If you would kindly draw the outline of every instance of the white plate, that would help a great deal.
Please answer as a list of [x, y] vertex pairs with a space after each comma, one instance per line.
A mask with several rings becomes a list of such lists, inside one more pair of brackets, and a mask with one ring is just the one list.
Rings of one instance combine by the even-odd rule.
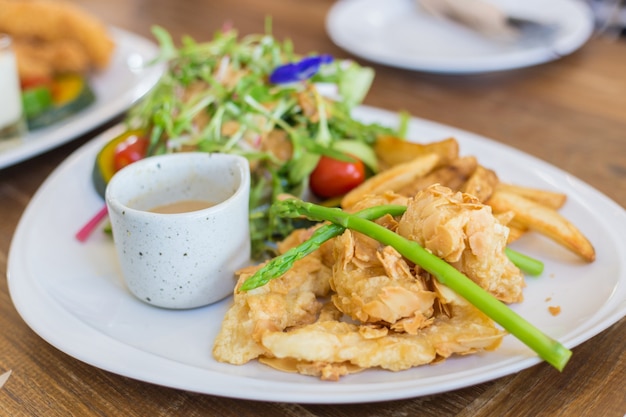
[[[425, 366], [401, 372], [371, 370], [345, 377], [340, 382], [323, 382], [312, 377], [278, 372], [254, 362], [241, 366], [218, 363], [212, 358], [211, 349], [224, 313], [231, 302], [230, 298], [212, 306], [189, 311], [169, 311], [149, 306], [134, 298], [123, 284], [112, 242], [103, 234], [97, 234], [83, 245], [72, 236], [104, 204], [91, 185], [90, 173], [95, 155], [104, 142], [121, 130], [117, 127], [76, 151], [46, 180], [25, 211], [14, 236], [8, 261], [8, 283], [13, 302], [26, 323], [44, 339], [62, 351], [93, 366], [143, 381], [208, 394], [257, 400], [310, 403], [352, 403], [406, 398], [442, 392], [468, 386], [516, 372], [540, 362], [533, 352], [509, 335], [497, 352], [454, 358], [436, 366]], [[543, 277], [528, 279], [524, 302], [512, 308], [547, 333], [572, 348], [608, 327], [626, 314], [626, 214], [623, 208], [579, 180], [539, 160], [493, 141], [449, 127], [414, 118], [410, 126], [411, 137], [425, 142], [455, 135], [459, 139], [463, 153], [478, 155], [482, 164], [495, 169], [504, 181], [566, 192], [570, 197], [562, 212], [583, 230], [597, 248], [597, 262], [587, 265], [554, 244], [538, 236], [528, 235], [514, 247], [546, 262]], [[365, 107], [356, 112], [359, 118], [390, 124], [398, 122], [395, 114]], [[549, 313], [548, 306], [561, 306], [562, 312], [555, 317]]]
[[0, 150], [0, 169], [17, 163], [57, 147], [106, 122], [126, 110], [156, 84], [163, 71], [163, 65], [144, 66], [158, 54], [158, 45], [144, 38], [117, 28], [111, 28], [110, 32], [116, 44], [116, 48], [109, 67], [105, 70], [90, 77], [90, 84], [96, 96], [95, 102], [82, 111], [53, 125], [30, 132], [12, 147]]
[[581, 0], [489, 0], [514, 16], [535, 19], [539, 21], [558, 23], [560, 27], [553, 39], [537, 45], [523, 44], [506, 44], [490, 40], [460, 25], [440, 20], [428, 15], [417, 7], [415, 0], [341, 0], [334, 4], [327, 16], [326, 24], [327, 32], [335, 44], [359, 57], [382, 64], [407, 69], [443, 73], [474, 73], [513, 69], [551, 61], [573, 52], [585, 43], [593, 32], [593, 16], [589, 7]]

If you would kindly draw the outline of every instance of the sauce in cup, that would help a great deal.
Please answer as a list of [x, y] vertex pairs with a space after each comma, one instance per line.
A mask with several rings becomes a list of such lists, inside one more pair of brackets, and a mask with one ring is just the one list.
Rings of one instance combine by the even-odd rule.
[[[156, 306], [174, 309], [196, 308], [216, 302], [231, 294], [236, 282], [234, 271], [250, 263], [250, 247], [248, 202], [250, 185], [249, 163], [246, 159], [237, 155], [198, 153], [177, 153], [146, 158], [127, 166], [114, 175], [106, 188], [106, 202], [121, 270], [128, 288], [138, 299]], [[162, 211], [164, 206], [169, 213], [155, 212]]]
[[171, 214], [184, 213], [188, 212], [202, 210], [214, 206], [215, 204], [208, 201], [200, 200], [182, 200], [162, 205], [151, 208], [149, 211], [156, 213], [167, 214]]

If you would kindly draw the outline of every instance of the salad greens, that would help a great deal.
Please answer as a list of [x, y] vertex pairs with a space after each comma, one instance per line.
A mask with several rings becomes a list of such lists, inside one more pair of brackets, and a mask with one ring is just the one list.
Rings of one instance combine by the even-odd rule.
[[[144, 130], [150, 138], [149, 155], [185, 150], [232, 153], [246, 157], [251, 162], [252, 180], [250, 207], [251, 235], [255, 259], [272, 252], [270, 243], [292, 231], [297, 220], [283, 218], [273, 215], [269, 208], [278, 195], [287, 193], [299, 197], [306, 193], [309, 176], [322, 154], [344, 160], [347, 152], [363, 161], [371, 174], [377, 171], [376, 159], [372, 146], [378, 134], [398, 134], [392, 129], [375, 124], [364, 124], [353, 119], [350, 114], [353, 107], [361, 103], [373, 80], [373, 71], [350, 61], [337, 61], [326, 55], [301, 57], [295, 52], [291, 41], [278, 42], [270, 33], [239, 37], [237, 31], [230, 29], [217, 32], [210, 42], [200, 43], [186, 36], [177, 48], [168, 32], [160, 27], [154, 27], [153, 32], [160, 44], [160, 55], [156, 61], [167, 63], [167, 71], [152, 91], [130, 111], [127, 120], [128, 128]], [[276, 77], [280, 82], [269, 82], [274, 71], [294, 71], [303, 68], [308, 74], [295, 73], [297, 81], [285, 82], [283, 76]], [[334, 88], [333, 98], [322, 95], [320, 85]]]

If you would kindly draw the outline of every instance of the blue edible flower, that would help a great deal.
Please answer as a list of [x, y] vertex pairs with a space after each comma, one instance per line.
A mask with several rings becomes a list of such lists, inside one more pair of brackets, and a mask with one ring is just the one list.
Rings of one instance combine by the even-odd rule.
[[326, 54], [322, 55], [309, 57], [304, 58], [298, 62], [285, 64], [278, 67], [272, 72], [269, 79], [271, 83], [278, 84], [296, 82], [310, 78], [317, 73], [321, 65], [329, 63], [333, 61], [333, 56]]

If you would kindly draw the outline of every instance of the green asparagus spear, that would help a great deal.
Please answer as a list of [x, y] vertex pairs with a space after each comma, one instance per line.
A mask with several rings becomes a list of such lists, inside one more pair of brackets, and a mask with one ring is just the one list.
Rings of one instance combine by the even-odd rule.
[[[271, 280], [280, 277], [291, 268], [296, 261], [303, 258], [317, 249], [325, 242], [341, 234], [345, 229], [344, 227], [331, 223], [321, 227], [313, 233], [309, 239], [297, 246], [274, 258], [256, 272], [244, 282], [240, 288], [241, 291], [247, 291], [265, 285]], [[542, 262], [507, 247], [505, 251], [510, 260], [519, 268], [523, 271], [532, 275], [541, 275], [544, 266]], [[394, 216], [403, 214], [406, 210], [406, 206], [394, 205], [384, 205], [382, 206], [372, 207], [356, 213], [354, 215], [371, 220], [380, 217], [385, 214], [390, 214]]]
[[324, 221], [329, 221], [344, 228], [348, 228], [364, 234], [377, 240], [382, 243], [393, 247], [406, 258], [419, 265], [434, 276], [443, 284], [449, 287], [533, 350], [541, 357], [561, 372], [573, 353], [557, 341], [546, 335], [449, 264], [421, 247], [417, 242], [411, 241], [371, 221], [358, 216], [347, 213], [340, 209], [323, 207], [315, 204], [295, 199], [289, 199], [275, 204], [275, 208], [280, 216], [288, 217], [305, 216], [313, 220]]
[[[341, 234], [345, 229], [344, 227], [331, 223], [318, 228], [309, 239], [297, 246], [274, 258], [245, 281], [240, 288], [241, 291], [247, 291], [264, 285], [272, 279], [279, 277], [289, 270], [296, 261], [303, 258], [317, 249], [326, 241]], [[381, 217], [386, 214], [390, 214], [394, 216], [403, 214], [406, 210], [406, 206], [396, 205], [382, 205], [365, 209], [354, 214], [356, 216], [371, 220]]]
[[510, 260], [515, 265], [524, 272], [534, 276], [540, 275], [543, 271], [545, 265], [540, 261], [518, 252], [508, 247], [505, 249], [505, 253]]

